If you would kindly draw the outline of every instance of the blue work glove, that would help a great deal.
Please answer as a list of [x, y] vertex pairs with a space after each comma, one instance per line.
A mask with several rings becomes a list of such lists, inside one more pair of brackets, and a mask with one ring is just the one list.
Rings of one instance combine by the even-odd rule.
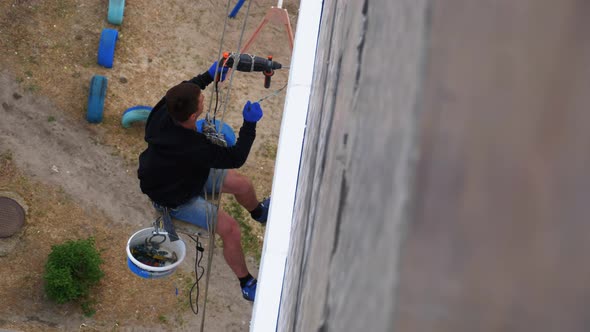
[[258, 102], [252, 103], [250, 101], [246, 101], [248, 102], [244, 105], [243, 112], [243, 117], [245, 121], [250, 122], [256, 123], [258, 121], [262, 118], [263, 114], [262, 108]]
[[[224, 66], [219, 65], [221, 66], [218, 69], [217, 67], [217, 72], [221, 74], [219, 80], [223, 82], [225, 80], [227, 72], [228, 72], [229, 68]], [[209, 75], [215, 80], [215, 70], [217, 66], [218, 62], [219, 61], [215, 61], [208, 70]]]

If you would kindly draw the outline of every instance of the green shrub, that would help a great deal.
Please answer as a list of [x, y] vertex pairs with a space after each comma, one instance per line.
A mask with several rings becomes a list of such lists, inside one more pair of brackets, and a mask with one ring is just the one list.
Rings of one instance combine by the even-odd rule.
[[45, 291], [49, 298], [61, 304], [69, 301], [88, 296], [90, 287], [97, 283], [105, 275], [100, 268], [102, 260], [94, 245], [94, 238], [89, 238], [85, 240], [68, 241], [60, 245], [54, 245], [46, 263], [44, 279], [46, 284]]

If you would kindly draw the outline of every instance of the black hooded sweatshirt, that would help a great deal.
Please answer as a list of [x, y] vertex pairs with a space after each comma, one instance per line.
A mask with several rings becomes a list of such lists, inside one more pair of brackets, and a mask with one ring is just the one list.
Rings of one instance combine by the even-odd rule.
[[[142, 192], [149, 196], [151, 200], [160, 205], [174, 208], [186, 202], [193, 197], [201, 194], [211, 168], [228, 169], [241, 167], [245, 163], [256, 135], [256, 123], [244, 121], [235, 145], [231, 147], [221, 147], [210, 142], [204, 134], [182, 127], [176, 123], [168, 113], [165, 97], [158, 102], [149, 115], [145, 128], [145, 140], [148, 144], [147, 149], [140, 154], [138, 176]], [[197, 84], [202, 90], [213, 81], [209, 73], [203, 73], [188, 81]]]

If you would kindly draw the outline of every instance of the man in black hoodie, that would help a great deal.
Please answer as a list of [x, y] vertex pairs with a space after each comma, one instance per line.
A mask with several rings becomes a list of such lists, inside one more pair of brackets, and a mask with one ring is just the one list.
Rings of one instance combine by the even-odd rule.
[[[208, 71], [171, 88], [152, 110], [145, 127], [145, 137], [148, 147], [139, 157], [138, 175], [142, 192], [150, 197], [157, 209], [169, 208], [172, 217], [194, 224], [207, 229], [207, 211], [216, 211], [204, 197], [204, 190], [212, 191], [215, 180], [215, 192], [223, 192], [233, 194], [238, 202], [250, 212], [253, 219], [265, 224], [267, 219], [270, 198], [259, 202], [250, 179], [232, 169], [241, 167], [245, 163], [256, 135], [256, 124], [264, 114], [259, 104], [248, 101], [243, 108], [243, 121], [236, 144], [230, 147], [223, 147], [210, 142], [205, 135], [197, 131], [196, 124], [197, 119], [204, 111], [204, 97], [201, 91], [213, 81], [217, 69], [222, 81], [228, 68], [218, 68], [215, 62]], [[223, 242], [223, 254], [227, 263], [239, 279], [243, 297], [252, 302], [255, 297], [257, 280], [249, 273], [242, 250], [240, 228], [236, 220], [220, 208], [217, 217], [217, 231]]]

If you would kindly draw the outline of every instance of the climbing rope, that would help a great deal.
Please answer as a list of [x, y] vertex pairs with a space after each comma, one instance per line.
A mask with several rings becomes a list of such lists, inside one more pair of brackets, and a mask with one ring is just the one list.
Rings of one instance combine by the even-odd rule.
[[[224, 124], [224, 118], [230, 98], [234, 75], [238, 66], [240, 58], [240, 50], [252, 2], [250, 0], [247, 7], [240, 34], [237, 47], [237, 51], [228, 56], [233, 57], [233, 63], [229, 75], [227, 88], [221, 102], [219, 100], [219, 89], [218, 80], [214, 76], [214, 89], [211, 91], [209, 103], [202, 130], [213, 143], [224, 146], [228, 146], [221, 131]], [[218, 183], [220, 188], [223, 183], [225, 173], [221, 170], [213, 169], [210, 175], [210, 179], [213, 184], [211, 194], [205, 189], [205, 200], [212, 203], [206, 205], [206, 211], [207, 226], [209, 234], [209, 248], [207, 260], [207, 266], [205, 270], [205, 279], [204, 296], [200, 331], [204, 332], [204, 327], [206, 308], [208, 289], [211, 271], [211, 267], [215, 245], [215, 239], [221, 196], [221, 191], [217, 192]], [[191, 289], [190, 300], [192, 309], [192, 291], [196, 286], [196, 308], [193, 312], [198, 314], [198, 304], [199, 288], [198, 283], [203, 275], [202, 269], [199, 275], [200, 260], [202, 259], [202, 248], [197, 236], [196, 240], [197, 244], [197, 256], [195, 260], [195, 272], [197, 280]], [[230, 7], [230, 0], [228, 0], [226, 7], [226, 13], [220, 41], [220, 45], [217, 59], [219, 59], [216, 65], [215, 73], [219, 73], [219, 68], [226, 64], [221, 59], [225, 34], [227, 29]], [[286, 82], [284, 86], [268, 95], [261, 98], [256, 102], [261, 102], [280, 93], [287, 86]], [[216, 122], [217, 114], [221, 107], [221, 117], [219, 123]], [[252, 59], [252, 67], [255, 63]], [[211, 117], [213, 120], [212, 124], [210, 121]], [[201, 256], [199, 259], [199, 252], [201, 252]], [[212, 107], [215, 99], [214, 107]]]
[[[216, 193], [218, 178], [217, 173], [221, 171], [214, 170], [211, 175], [213, 184], [212, 188], [211, 199], [206, 189], [205, 192], [205, 199], [213, 203], [207, 206], [206, 210], [207, 224], [209, 232], [209, 248], [206, 273], [204, 296], [203, 313], [201, 323], [200, 332], [204, 331], [204, 326], [207, 298], [209, 281], [210, 279], [211, 267], [215, 245], [215, 237], [221, 193]], [[223, 123], [225, 112], [229, 103], [229, 98], [232, 85], [234, 72], [237, 67], [238, 61], [234, 59], [233, 67], [229, 78], [229, 82], [226, 95], [223, 101], [223, 107], [222, 116], [219, 124], [219, 128], [223, 128]], [[216, 102], [213, 117], [213, 126], [214, 130], [216, 125], [215, 119], [217, 111], [219, 92], [218, 82], [215, 78], [214, 83], [214, 91], [211, 92], [211, 99], [209, 103], [209, 108], [207, 114], [207, 119], [210, 117], [211, 107], [213, 100], [213, 92], [216, 96]], [[222, 33], [218, 55], [218, 59], [221, 59], [224, 37], [228, 20], [229, 7], [230, 1], [228, 1], [226, 9], [226, 16]], [[242, 41], [252, 1], [249, 1], [238, 45], [238, 53]], [[214, 73], [218, 72], [220, 64], [218, 60]], [[223, 182], [223, 175], [219, 180], [222, 185]]]
[[[232, 69], [230, 75], [228, 86], [226, 93], [226, 97], [224, 100], [225, 103], [220, 121], [220, 128], [222, 127], [226, 109], [230, 99], [230, 93], [233, 81], [233, 77], [238, 65], [241, 46], [247, 22], [249, 16], [250, 8], [253, 0], [249, 0], [246, 12], [243, 23], [239, 38], [236, 52], [234, 54], [234, 59]], [[224, 46], [220, 45], [220, 49]], [[227, 17], [225, 18], [226, 22], [227, 22]], [[225, 16], [228, 16], [227, 12]]]
[[257, 102], [259, 103], [269, 98], [277, 95], [283, 90], [287, 87], [288, 83], [287, 81], [281, 88], [280, 88], [276, 90], [270, 94], [267, 95], [263, 97], [256, 101]]
[[[229, 80], [225, 95], [222, 102], [223, 110], [221, 113], [220, 128], [222, 128], [227, 107], [229, 103], [233, 81], [233, 76], [240, 62], [240, 58], [242, 55], [240, 52], [241, 46], [249, 15], [251, 5], [251, 1], [247, 5], [246, 14], [242, 26], [236, 52], [229, 54], [225, 53], [223, 56], [223, 64], [221, 61], [221, 55], [223, 47], [223, 42], [226, 29], [226, 25], [228, 20], [228, 16], [226, 16], [222, 33], [220, 45], [218, 52], [218, 58], [219, 60], [216, 65], [215, 72], [218, 73], [220, 66], [224, 66], [231, 57], [232, 66], [229, 75]], [[213, 112], [213, 122], [215, 122], [217, 116], [219, 95], [219, 89], [218, 80], [214, 78], [214, 88], [211, 93], [211, 97], [209, 103], [209, 107], [206, 116], [207, 122], [209, 122], [211, 112]], [[266, 70], [264, 73], [266, 77], [265, 84], [266, 89], [270, 86], [270, 78], [274, 73], [274, 68], [290, 68], [287, 66], [282, 66], [278, 63], [278, 67], [273, 67], [267, 74]], [[270, 94], [258, 100], [260, 102], [277, 95], [279, 93], [287, 86], [286, 82], [284, 86]], [[255, 56], [249, 55], [251, 58], [250, 62], [251, 66], [250, 72], [253, 72], [255, 67]], [[215, 106], [212, 111], [211, 107], [213, 102], [215, 98]], [[272, 55], [267, 58], [272, 64]], [[248, 56], [247, 54], [243, 54], [244, 56]]]
[[[207, 229], [209, 233], [209, 246], [205, 280], [203, 307], [201, 320], [200, 331], [203, 332], [205, 319], [208, 290], [211, 268], [215, 246], [215, 238], [217, 222], [217, 212], [219, 208], [220, 197], [216, 197], [215, 193], [216, 185], [216, 172], [212, 172], [213, 187], [212, 198], [212, 205], [206, 204], [206, 211]], [[214, 78], [214, 88], [211, 92], [205, 123], [203, 125], [203, 133], [209, 132], [208, 137], [218, 137], [220, 136], [213, 134], [217, 131], [215, 127], [215, 119], [219, 102], [219, 98], [218, 81]], [[196, 287], [196, 296], [194, 313], [198, 314], [198, 299], [200, 290], [199, 286], [199, 282], [203, 275], [203, 271], [199, 272], [200, 262], [202, 258], [202, 251], [198, 251], [200, 246], [197, 239], [197, 253], [195, 259], [195, 273], [196, 281], [189, 293], [189, 300], [191, 304], [191, 308], [193, 308], [193, 301], [192, 292]], [[221, 59], [223, 44], [228, 21], [228, 14], [231, 0], [227, 0], [226, 12], [217, 59]], [[215, 98], [215, 107], [213, 113], [213, 118], [212, 129], [209, 125], [212, 103]], [[214, 73], [218, 73], [220, 64], [218, 60]], [[214, 143], [222, 145], [224, 141], [216, 140], [212, 140]], [[209, 202], [209, 195], [205, 189], [205, 200]]]
[[[220, 40], [220, 47], [219, 47], [217, 59], [221, 58], [224, 39], [226, 31], [228, 20], [228, 15], [226, 15]], [[213, 100], [213, 93], [217, 93], [218, 92], [217, 87], [217, 81], [214, 81], [215, 87], [214, 91], [211, 92], [207, 114], [207, 117], [211, 111], [211, 108]], [[227, 3], [226, 7], [226, 11], [230, 9], [229, 8], [231, 0], [228, 0]], [[219, 69], [219, 62], [218, 62], [215, 69], [215, 73], [217, 73]]]

